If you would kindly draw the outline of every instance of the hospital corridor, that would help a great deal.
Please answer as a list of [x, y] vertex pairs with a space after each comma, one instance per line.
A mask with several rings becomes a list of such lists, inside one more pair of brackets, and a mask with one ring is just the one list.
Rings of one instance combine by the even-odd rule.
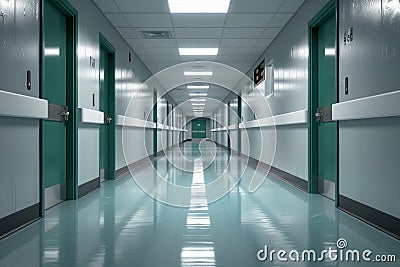
[[400, 156], [400, 0], [0, 0], [0, 267], [51, 266], [213, 267], [302, 266], [400, 266], [400, 171], [398, 163]]

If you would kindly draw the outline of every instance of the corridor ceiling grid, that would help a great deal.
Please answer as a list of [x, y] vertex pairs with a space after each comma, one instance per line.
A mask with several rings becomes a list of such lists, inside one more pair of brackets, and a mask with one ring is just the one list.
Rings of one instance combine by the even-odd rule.
[[[113, 25], [122, 35], [152, 73], [156, 73], [167, 67], [184, 62], [200, 60], [216, 61], [233, 67], [245, 73], [250, 69], [257, 59], [287, 23], [305, 0], [231, 0], [229, 9], [227, 13], [177, 14], [171, 14], [168, 5], [168, 0], [94, 0]], [[218, 56], [180, 56], [178, 48], [219, 48]], [[142, 34], [143, 31], [166, 31], [171, 32], [171, 39], [145, 39]]]

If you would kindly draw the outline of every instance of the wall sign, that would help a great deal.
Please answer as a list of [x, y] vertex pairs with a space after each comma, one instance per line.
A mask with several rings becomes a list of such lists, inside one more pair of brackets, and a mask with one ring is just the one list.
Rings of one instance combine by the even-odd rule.
[[90, 67], [95, 68], [96, 64], [95, 62], [96, 62], [95, 58], [91, 57], [90, 58]]
[[257, 67], [254, 71], [254, 78], [253, 76], [254, 83], [256, 86], [260, 84], [261, 82], [265, 80], [265, 60], [263, 60]]
[[344, 34], [344, 45], [348, 44], [353, 41], [353, 27], [351, 27], [351, 28], [345, 31]]

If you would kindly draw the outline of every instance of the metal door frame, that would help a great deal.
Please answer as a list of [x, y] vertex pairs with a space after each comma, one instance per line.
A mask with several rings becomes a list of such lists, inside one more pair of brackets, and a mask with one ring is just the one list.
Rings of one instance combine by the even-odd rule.
[[[336, 49], [335, 62], [336, 66], [335, 71], [335, 87], [337, 91], [337, 97], [339, 97], [338, 78], [338, 66], [339, 68], [338, 59], [339, 50], [338, 25], [338, 6], [336, 0], [330, 0], [310, 21], [308, 25], [309, 57], [309, 96], [308, 117], [309, 121], [308, 126], [308, 154], [309, 158], [308, 169], [308, 189], [309, 193], [318, 193], [318, 134], [317, 121], [314, 115], [317, 112], [318, 96], [318, 28], [324, 23], [334, 14], [336, 18]], [[338, 172], [338, 177], [336, 177], [335, 190], [335, 200], [336, 206], [338, 205], [339, 183], [339, 159], [337, 166]], [[339, 158], [339, 147], [337, 148], [337, 155]], [[339, 139], [338, 141], [338, 146], [339, 146]]]
[[[70, 113], [70, 117], [67, 123], [67, 141], [66, 148], [67, 154], [66, 159], [66, 182], [67, 186], [66, 191], [66, 196], [67, 200], [78, 199], [78, 140], [78, 116], [77, 79], [77, 64], [78, 60], [77, 56], [78, 28], [78, 11], [66, 0], [46, 0], [52, 4], [62, 13], [66, 16], [67, 22], [67, 97], [67, 104]], [[45, 76], [45, 56], [44, 58], [45, 45], [44, 22], [45, 24], [44, 5], [44, 1], [40, 1], [40, 49], [39, 53], [40, 57], [40, 82], [40, 96], [43, 97]], [[44, 142], [43, 137], [43, 123], [40, 121], [40, 208], [40, 216], [44, 217], [45, 195], [43, 185], [43, 146]]]
[[112, 44], [106, 39], [102, 33], [99, 33], [99, 50], [104, 49], [108, 54], [108, 73], [109, 77], [108, 86], [108, 113], [112, 119], [109, 125], [108, 134], [108, 151], [109, 155], [108, 160], [108, 179], [115, 179], [116, 175], [115, 174], [115, 131], [116, 127], [115, 122], [115, 56], [116, 50]]

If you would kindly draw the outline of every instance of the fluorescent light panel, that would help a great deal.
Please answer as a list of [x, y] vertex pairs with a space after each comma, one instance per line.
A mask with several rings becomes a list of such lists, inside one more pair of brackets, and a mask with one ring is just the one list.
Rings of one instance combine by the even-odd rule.
[[192, 106], [205, 106], [205, 103], [192, 103]]
[[168, 0], [168, 2], [170, 13], [227, 13], [229, 9], [230, 4], [230, 0]]
[[186, 76], [212, 76], [213, 74], [213, 72], [211, 71], [185, 71], [184, 74]]
[[189, 96], [198, 97], [205, 97], [209, 95], [206, 93], [189, 93]]
[[219, 49], [217, 48], [179, 48], [179, 54], [182, 56], [214, 56], [218, 55]]
[[198, 86], [194, 85], [189, 85], [188, 84], [187, 89], [208, 89], [211, 87], [207, 85], [196, 85]]
[[206, 99], [189, 99], [193, 102], [206, 102]]

